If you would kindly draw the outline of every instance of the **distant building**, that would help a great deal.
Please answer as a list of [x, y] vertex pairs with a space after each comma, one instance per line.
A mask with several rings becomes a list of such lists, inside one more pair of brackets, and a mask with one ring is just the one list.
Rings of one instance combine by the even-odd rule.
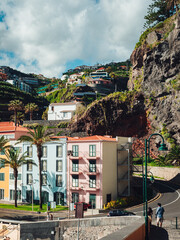
[[67, 195], [68, 203], [74, 202], [89, 202], [95, 208], [103, 208], [103, 205], [112, 200], [118, 199], [117, 197], [125, 195], [130, 195], [130, 163], [132, 154], [131, 153], [131, 138], [119, 137], [113, 138], [106, 136], [91, 136], [82, 138], [74, 137], [68, 137], [67, 144], [67, 150], [68, 154], [67, 161]]
[[39, 84], [39, 80], [35, 78], [27, 77], [23, 77], [19, 80], [23, 81], [23, 82], [33, 86], [38, 86]]
[[30, 93], [31, 93], [32, 89], [29, 85], [18, 79], [15, 80], [15, 79], [11, 80], [7, 80], [7, 82], [11, 84], [15, 87], [21, 89], [19, 90], [24, 91]]
[[48, 120], [62, 120], [66, 121], [71, 120], [76, 110], [78, 104], [80, 104], [80, 103], [73, 101], [75, 102], [58, 103], [52, 103], [49, 105], [48, 116]]

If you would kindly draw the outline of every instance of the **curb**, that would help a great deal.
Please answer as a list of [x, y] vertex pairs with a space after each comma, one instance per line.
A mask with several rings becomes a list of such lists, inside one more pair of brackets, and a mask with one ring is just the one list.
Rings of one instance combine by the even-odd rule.
[[[155, 201], [159, 199], [162, 195], [161, 193], [157, 191], [158, 192], [154, 198], [149, 200], [148, 203], [154, 202]], [[126, 210], [129, 210], [138, 208], [144, 205], [143, 204], [142, 202], [141, 204], [139, 204], [135, 206], [129, 207], [131, 208], [126, 208]], [[155, 189], [155, 188], [154, 187], [154, 189]], [[157, 190], [157, 189], [156, 188], [156, 190]]]

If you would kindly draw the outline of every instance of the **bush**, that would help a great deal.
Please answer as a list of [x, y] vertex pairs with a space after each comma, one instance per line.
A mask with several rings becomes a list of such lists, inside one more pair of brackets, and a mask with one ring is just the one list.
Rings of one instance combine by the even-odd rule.
[[57, 124], [57, 127], [60, 128], [67, 128], [69, 126], [69, 122], [61, 122]]

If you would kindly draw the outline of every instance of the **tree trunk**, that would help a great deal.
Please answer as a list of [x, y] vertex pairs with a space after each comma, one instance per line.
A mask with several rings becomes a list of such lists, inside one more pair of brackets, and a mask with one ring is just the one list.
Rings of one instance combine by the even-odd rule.
[[15, 196], [15, 207], [17, 207], [17, 181], [18, 173], [17, 169], [14, 169], [14, 180], [15, 178], [14, 182]]
[[31, 110], [30, 113], [30, 121], [32, 121], [33, 112]]
[[17, 110], [14, 111], [15, 119], [15, 127], [17, 124]]
[[42, 180], [41, 165], [42, 150], [42, 146], [37, 146], [38, 164], [39, 162], [39, 204], [41, 211], [42, 209]]

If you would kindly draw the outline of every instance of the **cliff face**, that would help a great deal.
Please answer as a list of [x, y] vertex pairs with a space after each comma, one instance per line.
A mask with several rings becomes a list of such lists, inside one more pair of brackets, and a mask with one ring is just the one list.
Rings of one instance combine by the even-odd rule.
[[[79, 132], [83, 131], [90, 135], [95, 134], [118, 136], [135, 136], [139, 138], [148, 137], [150, 133], [157, 132], [162, 133], [169, 144], [176, 143], [174, 142], [180, 143], [180, 57], [180, 14], [177, 14], [154, 28], [148, 30], [141, 36], [140, 41], [131, 56], [132, 67], [128, 84], [129, 92], [119, 93], [112, 94], [104, 98], [99, 101], [95, 101], [86, 111], [83, 116], [71, 124], [71, 132]], [[145, 141], [140, 141], [141, 145]], [[144, 149], [144, 146], [140, 147]]]
[[127, 93], [114, 93], [104, 98], [99, 101], [95, 101], [87, 110], [83, 116], [75, 121], [71, 126], [71, 132], [79, 132], [83, 131], [90, 135], [97, 134], [101, 135], [124, 136], [135, 136], [143, 135], [146, 131], [146, 114], [144, 104], [144, 99], [141, 94]]
[[166, 132], [171, 140], [174, 139], [180, 144], [180, 72], [180, 13], [169, 19], [162, 27], [155, 29], [149, 33], [141, 46], [134, 50], [131, 56], [132, 68], [131, 78], [129, 81], [129, 89], [131, 90], [139, 88], [138, 90], [143, 92], [148, 103], [146, 106], [149, 116], [148, 117], [152, 125], [156, 131], [160, 131], [162, 127], [166, 128]]

